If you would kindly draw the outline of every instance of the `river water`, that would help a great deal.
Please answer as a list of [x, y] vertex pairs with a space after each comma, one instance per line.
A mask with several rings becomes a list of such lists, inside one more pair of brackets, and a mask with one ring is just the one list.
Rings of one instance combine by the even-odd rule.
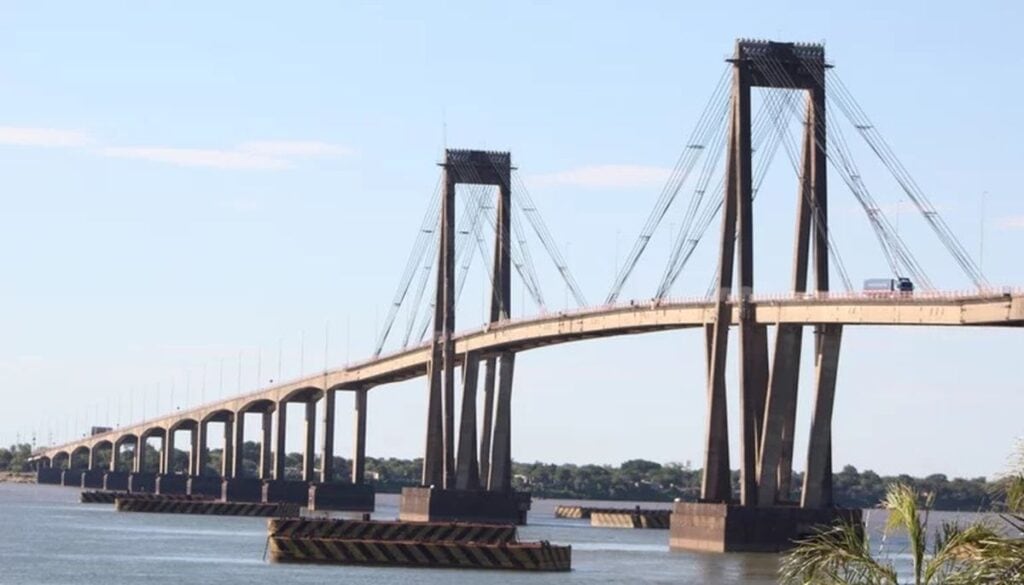
[[[271, 564], [265, 561], [266, 519], [125, 513], [116, 513], [111, 505], [80, 505], [77, 490], [53, 486], [0, 484], [0, 585], [70, 585], [251, 584], [258, 583], [301, 584], [344, 583], [348, 585], [404, 583], [445, 584], [473, 583], [510, 585], [516, 583], [775, 584], [779, 556], [762, 554], [709, 554], [669, 551], [666, 530], [631, 530], [589, 527], [588, 521], [555, 519], [554, 506], [565, 501], [535, 499], [528, 526], [519, 528], [521, 541], [540, 540], [572, 545], [573, 569], [571, 573], [523, 573], [488, 571]], [[375, 519], [394, 519], [397, 515], [397, 495], [378, 495]], [[888, 542], [890, 550], [899, 551], [902, 547], [898, 539]], [[877, 527], [880, 517], [869, 516], [870, 524]], [[628, 503], [609, 504], [622, 507]]]

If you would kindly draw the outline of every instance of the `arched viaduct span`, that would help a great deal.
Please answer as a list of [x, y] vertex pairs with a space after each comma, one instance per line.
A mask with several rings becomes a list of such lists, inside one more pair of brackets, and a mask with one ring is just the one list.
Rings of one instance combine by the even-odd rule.
[[[319, 452], [332, 455], [334, 392], [357, 391], [357, 465], [361, 466], [365, 440], [365, 393], [373, 387], [427, 375], [431, 352], [429, 343], [364, 362], [291, 381], [64, 444], [41, 449], [35, 457], [45, 463], [72, 464], [71, 454], [83, 454], [91, 467], [96, 464], [95, 450], [134, 442], [139, 437], [167, 437], [167, 431], [194, 430], [197, 443], [205, 443], [205, 422], [234, 422], [240, 413], [262, 412], [266, 423], [284, 402], [305, 402], [314, 413], [317, 400], [329, 400], [323, 423], [327, 431]], [[754, 299], [752, 306], [756, 323], [767, 325], [781, 324], [867, 326], [951, 326], [955, 327], [1024, 326], [1024, 291], [1013, 292], [918, 295], [910, 297], [874, 297], [862, 295], [833, 295]], [[713, 322], [716, 302], [703, 300], [678, 302], [634, 304], [547, 315], [529, 319], [501, 322], [454, 337], [455, 351], [463, 365], [467, 353], [481, 357], [591, 339], [708, 326]], [[224, 471], [226, 478], [238, 474], [242, 432], [236, 427], [232, 442], [236, 452]], [[307, 418], [307, 481], [313, 480], [312, 457], [315, 453], [313, 421]], [[283, 461], [263, 457], [260, 466], [262, 476], [283, 477]], [[193, 449], [189, 472], [201, 474], [204, 449]], [[333, 477], [329, 466], [319, 474], [325, 482]], [[269, 425], [265, 425], [262, 444], [270, 445]], [[732, 323], [739, 321], [738, 304], [732, 308]], [[160, 470], [167, 472], [170, 466], [162, 460]], [[362, 468], [352, 470], [361, 481]], [[278, 435], [273, 441], [279, 444], [284, 438]], [[265, 450], [283, 453], [283, 448]], [[132, 466], [138, 471], [138, 460]]]

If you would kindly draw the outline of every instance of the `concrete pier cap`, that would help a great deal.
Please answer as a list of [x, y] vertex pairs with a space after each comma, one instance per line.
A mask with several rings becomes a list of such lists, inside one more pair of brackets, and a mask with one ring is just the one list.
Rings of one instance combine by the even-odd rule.
[[820, 509], [791, 506], [749, 507], [726, 503], [678, 502], [674, 504], [670, 525], [670, 549], [712, 552], [761, 552], [776, 553], [791, 549], [795, 541], [811, 535], [821, 528], [840, 522], [848, 522], [862, 527], [862, 511], [858, 509], [826, 508]]

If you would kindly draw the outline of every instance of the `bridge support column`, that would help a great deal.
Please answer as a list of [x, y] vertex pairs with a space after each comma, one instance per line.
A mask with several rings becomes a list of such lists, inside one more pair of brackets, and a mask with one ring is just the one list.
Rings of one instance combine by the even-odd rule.
[[832, 487], [832, 459], [831, 428], [842, 326], [838, 325], [821, 325], [816, 333], [816, 391], [808, 450], [807, 468], [805, 474], [801, 506], [807, 508], [827, 508], [833, 506]]
[[476, 395], [479, 364], [479, 359], [476, 353], [470, 352], [465, 355], [462, 368], [463, 380], [463, 393], [456, 474], [455, 489], [466, 490], [480, 489], [479, 472], [476, 452], [477, 444], [476, 435], [477, 417], [476, 404], [477, 400]]
[[511, 447], [511, 399], [515, 357], [514, 353], [508, 352], [501, 355], [499, 361], [498, 390], [495, 418], [494, 436], [488, 489], [491, 491], [512, 492]]
[[305, 437], [303, 455], [303, 468], [302, 473], [303, 481], [310, 482], [315, 481], [316, 477], [315, 468], [316, 446], [316, 401], [311, 400], [305, 403], [304, 434]]
[[234, 436], [232, 420], [239, 417], [237, 416], [225, 419], [223, 423], [223, 445], [220, 474], [222, 478], [229, 478], [233, 476], [234, 467], [233, 462], [234, 455], [233, 440]]
[[[729, 152], [726, 174], [726, 194], [724, 200], [722, 227], [719, 251], [719, 268], [715, 320], [707, 332], [708, 373], [707, 384], [707, 407], [704, 460], [701, 491], [701, 500], [711, 502], [730, 502], [732, 497], [725, 377], [729, 328], [732, 318], [732, 305], [730, 301], [733, 280], [736, 234], [737, 202], [734, 194], [736, 179], [735, 151], [738, 147], [734, 127], [730, 133]], [[734, 116], [732, 122], [733, 128], [737, 122]]]
[[[761, 447], [761, 461], [759, 467], [759, 505], [772, 505], [778, 500], [788, 501], [792, 486], [792, 458], [803, 334], [803, 326], [790, 324], [779, 324], [777, 328], [776, 343], [769, 388], [769, 398], [766, 408], [764, 437]], [[815, 202], [824, 192], [817, 194], [814, 180], [818, 158], [825, 160], [815, 141], [815, 100], [809, 96], [807, 105], [800, 184], [798, 189], [792, 289], [797, 296], [807, 290], [811, 222]]]
[[355, 391], [355, 432], [352, 465], [352, 483], [356, 485], [365, 483], [366, 444], [367, 406], [368, 388], [361, 388]]
[[169, 429], [166, 433], [162, 451], [162, 455], [163, 463], [161, 471], [162, 474], [173, 474], [175, 470], [174, 460], [175, 456], [175, 432]]
[[273, 456], [274, 462], [274, 469], [273, 478], [276, 480], [284, 480], [286, 473], [286, 460], [287, 456], [286, 449], [287, 419], [287, 402], [280, 402], [277, 406], [277, 420], [275, 432], [275, 448]]
[[195, 430], [192, 431], [192, 457], [191, 459], [192, 467], [190, 472], [192, 476], [198, 477], [205, 475], [207, 471], [208, 449], [208, 421], [200, 421], [197, 422]]
[[490, 474], [490, 466], [493, 431], [494, 392], [495, 386], [497, 362], [495, 358], [488, 358], [485, 363], [483, 415], [479, 451], [479, 473], [482, 482], [486, 482]]
[[146, 440], [140, 435], [139, 439], [136, 444], [136, 447], [133, 458], [133, 464], [130, 470], [133, 473], [141, 473], [144, 469], [146, 445]]
[[428, 396], [426, 441], [422, 478], [422, 484], [426, 486], [443, 486], [443, 436], [441, 388], [441, 360], [439, 348], [434, 350], [433, 356], [428, 366]]
[[763, 431], [760, 446], [760, 458], [758, 468], [758, 506], [774, 506], [779, 499], [780, 491], [783, 499], [788, 495], [791, 475], [791, 460], [782, 460], [787, 437], [791, 454], [792, 446], [792, 431], [795, 421], [800, 349], [802, 338], [802, 326], [785, 324], [778, 326], [773, 365], [770, 378]]
[[322, 418], [323, 432], [321, 455], [321, 461], [320, 482], [325, 483], [333, 482], [334, 474], [334, 460], [335, 406], [336, 390], [325, 389], [323, 400], [324, 405]]
[[264, 480], [272, 478], [272, 439], [273, 415], [272, 411], [262, 412], [261, 419], [261, 436], [260, 449], [259, 472], [259, 478]]
[[232, 463], [230, 477], [235, 478], [242, 478], [244, 475], [244, 454], [245, 432], [245, 411], [235, 413], [233, 429], [234, 434]]

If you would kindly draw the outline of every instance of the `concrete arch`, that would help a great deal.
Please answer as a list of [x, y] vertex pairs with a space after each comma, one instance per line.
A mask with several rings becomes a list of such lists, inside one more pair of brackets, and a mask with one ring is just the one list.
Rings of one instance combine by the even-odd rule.
[[190, 430], [196, 428], [199, 421], [192, 418], [183, 418], [174, 422], [168, 427], [167, 432], [172, 433], [182, 430]]
[[66, 451], [57, 451], [53, 456], [51, 460], [51, 467], [67, 467], [70, 457], [69, 453]]
[[144, 430], [140, 433], [139, 440], [140, 442], [144, 442], [151, 437], [160, 437], [161, 439], [165, 438], [166, 434], [166, 430], [161, 426], [153, 426], [155, 427], [150, 427]]
[[224, 408], [212, 411], [208, 413], [203, 417], [201, 422], [204, 424], [208, 422], [230, 422], [235, 418], [235, 414], [232, 410]]
[[256, 399], [245, 404], [238, 410], [237, 414], [242, 414], [250, 412], [273, 412], [276, 408], [276, 404], [273, 400], [267, 399]]
[[360, 385], [349, 382], [344, 382], [335, 384], [327, 388], [326, 392], [336, 392], [343, 391], [354, 392], [362, 390], [369, 390], [373, 388], [373, 384]]
[[120, 449], [125, 443], [129, 442], [137, 444], [138, 442], [138, 437], [134, 434], [128, 433], [118, 437], [114, 442], [115, 449]]
[[296, 388], [281, 398], [277, 401], [281, 403], [292, 402], [314, 402], [320, 400], [324, 394], [324, 390], [318, 387], [311, 386]]
[[114, 443], [109, 439], [102, 439], [95, 442], [91, 447], [89, 453], [89, 469], [97, 469], [100, 465], [99, 457], [101, 452], [105, 452], [108, 453], [107, 467], [109, 467], [109, 462], [114, 456]]
[[83, 467], [87, 466], [90, 459], [92, 450], [89, 446], [81, 445], [71, 450], [68, 468], [75, 468], [76, 459], [83, 457], [86, 464]]

